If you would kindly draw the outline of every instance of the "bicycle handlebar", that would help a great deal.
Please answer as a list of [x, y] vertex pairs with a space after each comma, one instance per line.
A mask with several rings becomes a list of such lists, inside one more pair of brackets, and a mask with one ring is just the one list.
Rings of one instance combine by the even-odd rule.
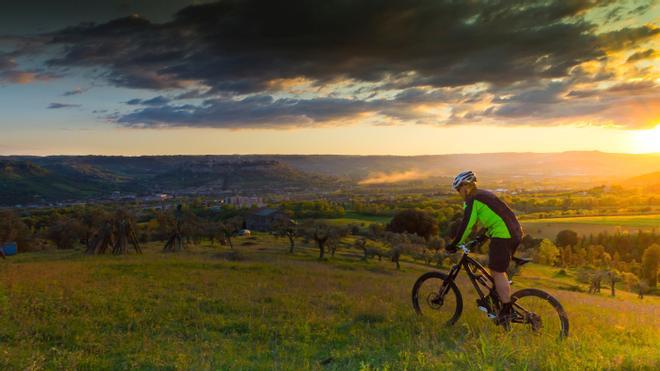
[[472, 240], [462, 244], [459, 244], [457, 247], [462, 250], [465, 254], [469, 253], [471, 248], [481, 245], [484, 242], [490, 238], [483, 232], [481, 232]]

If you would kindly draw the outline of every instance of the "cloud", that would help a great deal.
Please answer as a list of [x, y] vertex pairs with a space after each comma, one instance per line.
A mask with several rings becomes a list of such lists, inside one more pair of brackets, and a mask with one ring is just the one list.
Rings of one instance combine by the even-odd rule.
[[149, 107], [118, 117], [117, 122], [123, 125], [131, 127], [154, 127], [177, 126], [227, 128], [241, 127], [246, 128], [285, 127], [319, 124], [351, 118], [362, 113], [377, 111], [381, 106], [382, 102], [367, 102], [356, 100], [330, 98], [298, 99], [283, 98], [277, 99], [267, 95], [261, 95], [244, 98], [240, 100], [226, 99], [213, 99], [205, 101], [202, 105], [166, 105], [155, 107]]
[[61, 95], [64, 96], [70, 96], [79, 95], [84, 93], [90, 89], [91, 88], [86, 88], [76, 87], [75, 89], [68, 91], [65, 92]]
[[[507, 84], [522, 80], [564, 76], [570, 68], [586, 60], [604, 56], [591, 25], [571, 20], [595, 5], [588, 1], [565, 2], [561, 1], [501, 2], [457, 2], [430, 0], [407, 2], [395, 0], [350, 2], [329, 0], [322, 6], [303, 0], [290, 0], [276, 3], [253, 0], [244, 0], [190, 6], [177, 13], [173, 22], [154, 24], [143, 18], [133, 16], [98, 25], [92, 24], [71, 27], [53, 34], [52, 44], [68, 45], [65, 54], [50, 60], [52, 66], [105, 66], [110, 70], [106, 78], [116, 85], [157, 90], [183, 88], [194, 82], [201, 82], [217, 91], [252, 93], [268, 90], [269, 81], [303, 77], [321, 83], [346, 78], [369, 82], [416, 73], [408, 85], [459, 86], [480, 82]], [[608, 35], [610, 40], [628, 39], [634, 36], [625, 33]]]
[[158, 96], [153, 98], [144, 100], [140, 99], [132, 99], [128, 101], [125, 102], [126, 104], [131, 105], [158, 106], [162, 106], [165, 105], [171, 101], [167, 98], [163, 96]]
[[[231, 0], [189, 6], [179, 11], [168, 22], [156, 23], [136, 15], [99, 24], [84, 23], [39, 36], [42, 47], [49, 50], [46, 66], [56, 72], [80, 68], [96, 68], [101, 78], [115, 86], [149, 90], [159, 95], [149, 99], [130, 99], [124, 111], [112, 116], [113, 122], [130, 127], [155, 127], [178, 126], [227, 128], [313, 126], [357, 120], [382, 119], [384, 123], [408, 122], [430, 124], [494, 122], [515, 124], [533, 119], [548, 125], [553, 118], [588, 117], [596, 123], [611, 120], [601, 115], [607, 104], [626, 104], [628, 97], [602, 89], [628, 80], [618, 68], [617, 53], [648, 48], [647, 44], [659, 35], [656, 25], [627, 23], [626, 27], [603, 32], [587, 13], [598, 10], [609, 21], [626, 20], [651, 6], [646, 1], [632, 8], [622, 1], [562, 0], [461, 1], [429, 0], [406, 1], [394, 0], [326, 0], [322, 4], [305, 0], [266, 1], [256, 0]], [[630, 55], [628, 62], [650, 57], [648, 50]], [[654, 86], [639, 99], [652, 99], [658, 88]], [[33, 52], [35, 41], [22, 54]], [[607, 94], [604, 100], [589, 94]], [[185, 105], [182, 100], [195, 100]]]
[[80, 105], [76, 104], [55, 103], [54, 103], [50, 103], [47, 108], [48, 109], [54, 109], [71, 108], [80, 107]]
[[608, 50], [621, 50], [637, 46], [641, 43], [652, 38], [660, 33], [660, 29], [654, 25], [645, 25], [637, 27], [627, 27], [619, 30], [606, 33], [599, 35], [600, 43]]
[[655, 54], [655, 50], [653, 49], [646, 49], [648, 50], [636, 52], [629, 56], [627, 60], [625, 61], [628, 63], [633, 63], [641, 60], [653, 58]]
[[37, 81], [46, 81], [54, 78], [54, 75], [36, 70], [22, 70], [18, 69], [18, 65], [11, 54], [0, 54], [0, 83], [23, 84], [28, 84]]

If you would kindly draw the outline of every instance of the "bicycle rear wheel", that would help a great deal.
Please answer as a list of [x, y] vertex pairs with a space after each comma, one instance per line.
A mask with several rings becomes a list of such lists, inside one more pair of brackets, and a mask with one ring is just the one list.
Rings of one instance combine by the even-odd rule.
[[521, 333], [530, 332], [538, 336], [546, 338], [563, 338], [568, 336], [569, 332], [569, 323], [567, 315], [562, 306], [557, 299], [542, 290], [534, 289], [523, 289], [513, 294], [511, 298], [515, 314], [511, 322], [511, 331]]
[[413, 286], [412, 295], [412, 300], [413, 306], [418, 315], [432, 318], [436, 321], [443, 323], [449, 326], [454, 324], [461, 315], [463, 303], [461, 294], [454, 282], [445, 283], [447, 275], [440, 272], [428, 272], [419, 277]]

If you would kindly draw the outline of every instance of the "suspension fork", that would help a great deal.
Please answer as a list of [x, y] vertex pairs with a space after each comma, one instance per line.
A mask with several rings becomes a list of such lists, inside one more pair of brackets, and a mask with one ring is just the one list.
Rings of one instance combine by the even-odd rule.
[[450, 286], [449, 283], [455, 281], [455, 280], [459, 273], [466, 255], [463, 255], [462, 259], [456, 264], [451, 268], [446, 278], [439, 294], [440, 298], [444, 298], [445, 294], [449, 291]]

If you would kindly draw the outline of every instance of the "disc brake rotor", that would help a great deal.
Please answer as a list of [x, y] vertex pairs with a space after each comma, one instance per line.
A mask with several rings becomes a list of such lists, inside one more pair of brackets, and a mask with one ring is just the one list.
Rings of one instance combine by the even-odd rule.
[[441, 299], [439, 295], [440, 294], [433, 292], [435, 293], [430, 293], [427, 297], [427, 304], [433, 309], [438, 309], [442, 307], [443, 303], [442, 297]]

